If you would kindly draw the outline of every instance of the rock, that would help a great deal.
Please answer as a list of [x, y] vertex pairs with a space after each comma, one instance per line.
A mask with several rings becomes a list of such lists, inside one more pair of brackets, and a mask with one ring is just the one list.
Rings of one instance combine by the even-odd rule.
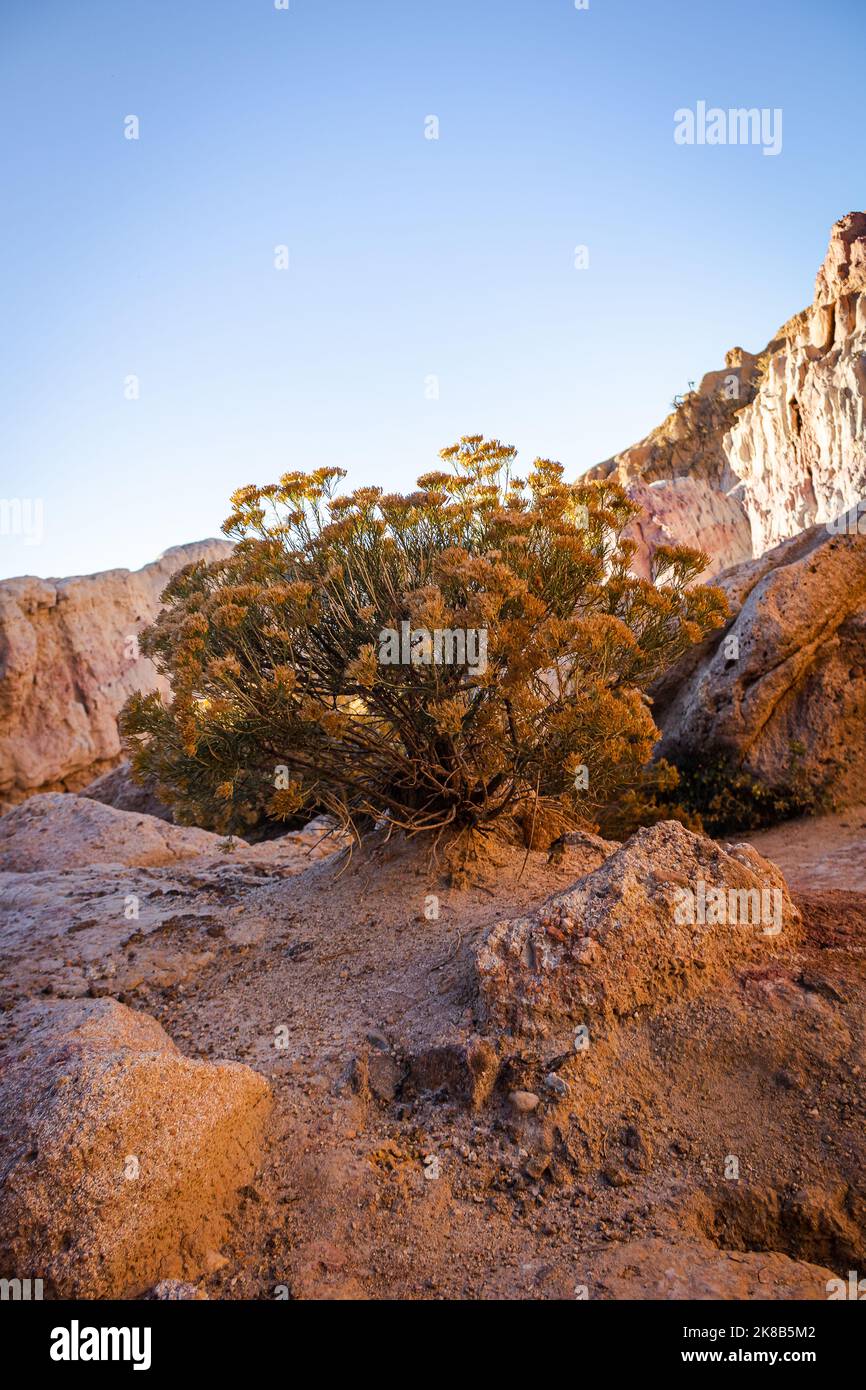
[[617, 1188], [628, 1186], [634, 1181], [634, 1177], [624, 1166], [616, 1164], [607, 1164], [603, 1170], [603, 1174], [610, 1186]]
[[396, 1099], [407, 1073], [406, 1065], [388, 1053], [375, 1050], [367, 1053], [351, 1057], [335, 1085], [337, 1094], [348, 1089], [365, 1101], [369, 1101], [373, 1097], [388, 1104]]
[[708, 575], [763, 552], [817, 523], [829, 523], [866, 495], [866, 212], [850, 212], [833, 226], [826, 258], [817, 275], [813, 304], [785, 322], [758, 357], [737, 347], [727, 354], [725, 368], [707, 374], [696, 389], [648, 437], [591, 470], [587, 476], [618, 480], [647, 511], [630, 532], [639, 545], [634, 568], [644, 574], [651, 549], [660, 542], [676, 541], [710, 551]]
[[203, 856], [214, 857], [223, 854], [224, 837], [200, 829], [175, 826], [153, 816], [121, 811], [93, 800], [68, 793], [46, 793], [31, 797], [0, 818], [0, 869], [21, 872], [68, 869], [108, 864], [135, 866], [157, 866]]
[[659, 546], [683, 545], [706, 552], [710, 562], [700, 576], [701, 582], [708, 582], [723, 570], [752, 557], [752, 539], [749, 521], [741, 502], [702, 479], [688, 476], [676, 476], [668, 479], [656, 479], [648, 483], [638, 480], [628, 486], [629, 497], [642, 508], [641, 516], [631, 523], [624, 534], [638, 546], [631, 565], [632, 572], [643, 578], [650, 578], [652, 556]]
[[395, 1099], [405, 1074], [405, 1067], [399, 1064], [390, 1054], [374, 1050], [367, 1059], [367, 1080], [371, 1093], [382, 1101], [389, 1102]]
[[162, 592], [173, 574], [188, 563], [215, 560], [232, 552], [229, 541], [210, 540], [172, 548], [140, 571], [115, 570], [84, 577], [53, 580], [24, 577], [0, 581], [0, 787], [0, 809], [5, 809], [37, 791], [78, 790], [118, 762], [121, 752], [116, 716], [132, 691], [169, 690], [151, 662], [137, 653], [137, 635], [157, 616]]
[[410, 1058], [409, 1077], [410, 1084], [417, 1093], [443, 1091], [453, 1098], [477, 1110], [487, 1102], [494, 1088], [499, 1074], [500, 1060], [496, 1051], [489, 1041], [474, 1035], [466, 1041], [427, 1046]]
[[198, 1278], [210, 1252], [226, 1238], [226, 1219], [237, 1189], [252, 1178], [259, 1158], [259, 1138], [271, 1104], [266, 1079], [239, 1063], [195, 1061], [182, 1056], [155, 1019], [108, 999], [27, 1004], [13, 1011], [3, 1022], [4, 1063], [0, 1097], [6, 1132], [0, 1141], [3, 1199], [0, 1209], [0, 1253], [5, 1267], [38, 1269], [54, 1297], [118, 1298], [136, 1296], [166, 1280]]
[[866, 213], [852, 213], [835, 224], [825, 262], [818, 274], [813, 305], [784, 324], [766, 350], [766, 369], [756, 397], [743, 409], [724, 441], [730, 487], [738, 484], [751, 527], [753, 553], [757, 555], [814, 524], [832, 521], [866, 494], [866, 234]]
[[564, 1097], [570, 1094], [570, 1088], [567, 1082], [554, 1072], [550, 1072], [545, 1077], [545, 1087], [553, 1094], [560, 1097]]
[[139, 785], [132, 779], [130, 762], [124, 761], [111, 771], [100, 776], [81, 790], [80, 795], [97, 801], [119, 810], [150, 815], [169, 822], [173, 820], [172, 809], [159, 800], [152, 787]]
[[656, 754], [678, 763], [716, 760], [747, 773], [779, 792], [793, 786], [807, 795], [825, 796], [840, 804], [861, 799], [866, 781], [866, 533], [830, 534], [825, 526], [817, 526], [719, 578], [735, 615], [731, 623], [674, 667], [652, 691], [654, 717], [664, 733]]
[[539, 1103], [539, 1098], [537, 1094], [527, 1091], [516, 1090], [510, 1092], [508, 1098], [510, 1104], [515, 1111], [520, 1114], [528, 1114], [533, 1112], [537, 1107]]
[[619, 842], [604, 839], [597, 835], [581, 830], [574, 830], [563, 833], [548, 848], [548, 857], [551, 862], [561, 863], [581, 874], [589, 872], [597, 867], [619, 847]]
[[[488, 931], [476, 953], [479, 1022], [487, 1029], [534, 1037], [553, 1036], [563, 1044], [578, 1024], [587, 1027], [590, 1035], [643, 1008], [657, 1006], [662, 999], [704, 988], [723, 970], [792, 949], [801, 920], [778, 869], [745, 844], [724, 849], [675, 822], [663, 822], [635, 834], [597, 869], [550, 898], [531, 916], [499, 922]], [[742, 923], [745, 915], [761, 920]], [[725, 920], [713, 925], [714, 915]]]
[[175, 1280], [162, 1280], [150, 1290], [143, 1295], [144, 1300], [155, 1301], [206, 1301], [208, 1297], [207, 1293], [193, 1284]]
[[796, 1260], [778, 1252], [745, 1252], [719, 1249], [698, 1240], [670, 1241], [657, 1236], [615, 1245], [594, 1258], [591, 1276], [586, 1280], [590, 1298], [658, 1300], [770, 1300], [795, 1299], [826, 1300], [828, 1282], [836, 1277], [830, 1269]]

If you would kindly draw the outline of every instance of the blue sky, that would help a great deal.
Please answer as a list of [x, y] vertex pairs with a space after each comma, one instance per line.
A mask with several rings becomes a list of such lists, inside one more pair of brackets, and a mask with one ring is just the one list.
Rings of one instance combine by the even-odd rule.
[[[0, 533], [0, 574], [60, 575], [143, 564], [171, 545], [217, 533], [235, 486], [326, 463], [349, 468], [349, 481], [405, 488], [463, 433], [490, 433], [578, 472], [634, 441], [660, 420], [673, 397], [738, 344], [757, 351], [787, 317], [807, 303], [833, 220], [866, 204], [861, 131], [866, 9], [861, 0], [592, 0], [584, 12], [566, 0], [292, 0], [286, 12], [269, 0], [3, 0], [0, 4], [0, 117], [3, 205], [0, 227], [0, 498], [42, 500], [42, 540]], [[711, 105], [783, 109], [783, 149], [775, 158], [752, 146], [676, 146], [673, 112], [703, 99]], [[126, 116], [139, 117], [139, 140], [123, 138]], [[289, 270], [275, 269], [274, 247], [289, 247]], [[575, 246], [589, 247], [589, 268], [574, 269]], [[438, 117], [439, 139], [425, 139], [425, 119]], [[128, 377], [138, 377], [139, 399], [124, 398]]]

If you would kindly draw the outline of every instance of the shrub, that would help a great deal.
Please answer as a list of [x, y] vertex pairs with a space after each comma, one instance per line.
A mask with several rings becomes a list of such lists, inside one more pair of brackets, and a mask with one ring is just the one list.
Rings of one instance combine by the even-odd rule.
[[152, 694], [129, 700], [122, 721], [137, 775], [152, 777], [181, 820], [239, 832], [267, 817], [281, 820], [321, 808], [358, 828], [383, 818], [408, 831], [482, 832], [551, 806], [570, 824], [586, 823], [638, 775], [658, 735], [641, 689], [727, 615], [720, 591], [693, 583], [707, 559], [696, 550], [660, 548], [650, 582], [627, 572], [634, 546], [621, 533], [638, 511], [619, 485], [607, 481], [566, 484], [559, 464], [536, 459], [526, 482], [512, 475], [515, 449], [474, 435], [441, 452], [447, 468], [422, 476], [412, 495], [386, 495], [376, 486], [338, 496], [339, 468], [287, 473], [274, 485], [238, 489], [224, 531], [238, 542], [230, 558], [189, 566], [169, 582], [164, 608], [142, 644], [171, 682], [173, 702]]
[[824, 789], [810, 784], [801, 774], [796, 744], [791, 747], [791, 774], [786, 783], [771, 786], [721, 755], [714, 758], [696, 759], [678, 768], [677, 809], [669, 809], [670, 818], [686, 820], [679, 812], [691, 813], [709, 835], [723, 836], [765, 828], [796, 817], [818, 814], [831, 808], [830, 798]]
[[705, 829], [703, 820], [696, 808], [690, 805], [681, 787], [681, 776], [677, 767], [660, 758], [642, 768], [635, 783], [622, 788], [617, 798], [607, 806], [600, 809], [598, 817], [600, 831], [606, 838], [623, 841], [642, 827], [651, 826], [665, 820], [675, 820], [698, 834]]

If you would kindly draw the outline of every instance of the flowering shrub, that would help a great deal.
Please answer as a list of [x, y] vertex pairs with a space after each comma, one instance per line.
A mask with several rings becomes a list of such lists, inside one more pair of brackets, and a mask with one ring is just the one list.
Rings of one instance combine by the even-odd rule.
[[641, 689], [727, 614], [720, 591], [693, 583], [707, 558], [688, 549], [658, 549], [651, 582], [627, 572], [633, 546], [621, 532], [638, 511], [619, 486], [608, 481], [564, 483], [560, 464], [537, 459], [525, 481], [513, 475], [515, 449], [474, 435], [441, 452], [446, 468], [423, 476], [412, 495], [387, 495], [374, 486], [339, 495], [340, 468], [287, 473], [274, 485], [238, 489], [224, 531], [238, 542], [228, 559], [191, 565], [172, 579], [164, 595], [166, 606], [144, 638], [143, 648], [170, 679], [174, 699], [167, 705], [157, 693], [130, 699], [122, 721], [137, 775], [155, 780], [161, 796], [174, 805], [178, 819], [232, 831], [322, 808], [359, 828], [383, 818], [410, 832], [481, 832], [553, 809], [568, 824], [586, 823], [640, 773], [658, 735]]

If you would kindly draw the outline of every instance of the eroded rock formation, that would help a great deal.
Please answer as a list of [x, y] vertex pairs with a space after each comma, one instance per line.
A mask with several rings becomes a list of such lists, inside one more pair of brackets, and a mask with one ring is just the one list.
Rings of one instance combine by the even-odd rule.
[[820, 524], [719, 577], [735, 616], [731, 623], [685, 657], [654, 690], [653, 716], [664, 732], [657, 754], [681, 765], [710, 761], [741, 770], [773, 789], [799, 788], [804, 796], [841, 804], [862, 800], [866, 779], [866, 535], [844, 527], [838, 535]]
[[664, 822], [636, 834], [566, 892], [553, 895], [531, 915], [501, 921], [487, 934], [476, 960], [481, 1022], [487, 1027], [529, 1037], [564, 1037], [581, 1025], [595, 1031], [648, 1006], [707, 985], [724, 970], [754, 959], [770, 960], [779, 948], [790, 953], [800, 921], [780, 871], [745, 843], [726, 849], [674, 822]]
[[[666, 420], [646, 438], [591, 470], [589, 476], [613, 476], [629, 488], [649, 512], [635, 532], [640, 566], [655, 525], [670, 539], [706, 549], [712, 556], [708, 576], [770, 548], [814, 524], [833, 520], [866, 495], [866, 212], [851, 212], [834, 225], [827, 254], [817, 276], [813, 304], [784, 323], [759, 356], [735, 347], [727, 354], [725, 368], [706, 374], [697, 389], [685, 397]], [[682, 493], [683, 479], [691, 479], [692, 495]]]
[[77, 790], [119, 762], [121, 751], [116, 715], [132, 691], [168, 690], [150, 661], [138, 653], [136, 638], [158, 613], [161, 594], [173, 573], [195, 560], [213, 560], [231, 551], [228, 541], [212, 540], [171, 548], [156, 561], [137, 571], [119, 570], [59, 580], [45, 580], [27, 576], [0, 582], [0, 811], [36, 792]]

